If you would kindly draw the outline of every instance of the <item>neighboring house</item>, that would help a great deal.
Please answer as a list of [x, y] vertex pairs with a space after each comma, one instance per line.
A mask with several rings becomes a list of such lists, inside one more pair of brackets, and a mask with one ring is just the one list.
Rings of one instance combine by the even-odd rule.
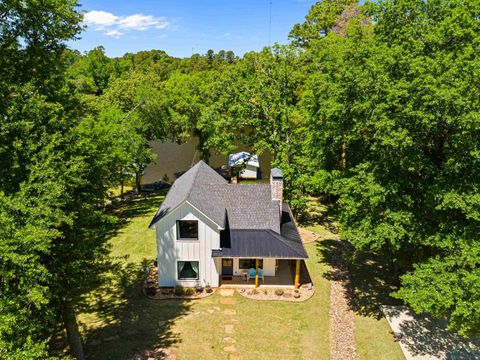
[[306, 272], [306, 266], [301, 262], [308, 257], [300, 237], [288, 204], [282, 201], [283, 191], [283, 175], [279, 169], [272, 169], [270, 184], [231, 184], [205, 163], [202, 160], [176, 180], [150, 224], [150, 228], [156, 228], [157, 249], [158, 283], [160, 287], [207, 285], [217, 287], [223, 283], [244, 284], [246, 280], [255, 284], [299, 286], [301, 269]]
[[230, 154], [228, 158], [228, 165], [231, 167], [237, 167], [244, 166], [244, 169], [240, 172], [239, 177], [245, 179], [258, 179], [258, 169], [260, 168], [258, 156], [256, 155], [251, 155], [247, 152], [240, 152], [238, 153]]

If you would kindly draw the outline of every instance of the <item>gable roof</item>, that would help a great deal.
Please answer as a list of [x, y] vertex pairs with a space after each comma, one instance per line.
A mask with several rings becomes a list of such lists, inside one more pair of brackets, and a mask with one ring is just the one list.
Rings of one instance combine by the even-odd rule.
[[151, 222], [150, 227], [184, 203], [188, 202], [222, 229], [221, 234], [221, 249], [212, 250], [212, 257], [269, 257], [289, 259], [304, 259], [308, 257], [299, 234], [290, 209], [287, 203], [283, 203], [279, 212], [279, 200], [272, 200], [271, 184], [231, 184], [204, 162], [200, 161], [193, 167], [176, 180], [156, 214]]
[[174, 183], [152, 221], [150, 227], [186, 201], [196, 208], [215, 223], [218, 227], [224, 228], [226, 219], [226, 213], [229, 213], [230, 229], [271, 229], [280, 233], [278, 202], [272, 201], [270, 184], [255, 184], [245, 185], [228, 183], [225, 179], [203, 161], [199, 161], [196, 165], [179, 177]]
[[224, 216], [224, 210], [222, 211], [215, 205], [216, 201], [210, 201], [209, 194], [215, 187], [220, 187], [229, 183], [214, 170], [203, 161], [199, 161], [198, 163], [182, 175], [174, 182], [167, 195], [151, 222], [149, 226], [150, 227], [171, 212], [184, 202], [188, 201], [200, 211], [210, 218], [219, 226], [223, 228]]

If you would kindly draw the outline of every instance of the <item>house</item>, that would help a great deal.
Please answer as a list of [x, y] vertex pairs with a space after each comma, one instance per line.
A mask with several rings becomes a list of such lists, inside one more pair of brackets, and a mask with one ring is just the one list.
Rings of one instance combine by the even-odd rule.
[[300, 237], [288, 204], [282, 201], [283, 193], [283, 175], [279, 169], [272, 169], [270, 184], [231, 184], [204, 162], [200, 161], [176, 180], [151, 222], [150, 227], [156, 229], [158, 278], [159, 287], [210, 285], [215, 288], [223, 284], [282, 285], [298, 287], [300, 282], [300, 270], [307, 272], [303, 261], [308, 257]]
[[244, 165], [244, 169], [239, 173], [239, 178], [248, 179], [258, 179], [259, 160], [257, 155], [252, 155], [247, 152], [240, 152], [238, 153], [230, 154], [228, 158], [228, 165], [232, 168], [242, 166]]

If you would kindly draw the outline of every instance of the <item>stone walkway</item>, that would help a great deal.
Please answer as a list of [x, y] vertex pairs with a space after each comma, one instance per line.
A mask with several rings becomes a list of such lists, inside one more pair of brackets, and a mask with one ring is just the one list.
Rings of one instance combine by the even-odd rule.
[[332, 271], [330, 299], [329, 326], [331, 360], [357, 360], [359, 357], [356, 351], [355, 340], [355, 320], [353, 312], [348, 305], [347, 296], [346, 282], [348, 278], [348, 272], [345, 264], [340, 254], [335, 254], [332, 260], [333, 266]]
[[[237, 354], [237, 349], [235, 345], [236, 341], [234, 337], [235, 331], [235, 324], [239, 322], [235, 317], [236, 313], [236, 310], [232, 308], [224, 308], [224, 319], [226, 323], [224, 326], [225, 337], [222, 340], [223, 347], [223, 351], [227, 353], [229, 360], [236, 360], [240, 358]], [[224, 305], [235, 305], [236, 301], [233, 297], [234, 294], [234, 290], [221, 290], [220, 295], [225, 298], [220, 299], [220, 303]]]

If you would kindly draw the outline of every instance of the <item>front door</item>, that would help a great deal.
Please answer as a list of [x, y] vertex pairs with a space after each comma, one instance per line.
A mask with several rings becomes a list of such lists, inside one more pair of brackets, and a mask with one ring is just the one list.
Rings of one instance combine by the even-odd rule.
[[233, 259], [231, 258], [223, 258], [222, 261], [222, 275], [228, 276], [232, 276], [233, 274]]

